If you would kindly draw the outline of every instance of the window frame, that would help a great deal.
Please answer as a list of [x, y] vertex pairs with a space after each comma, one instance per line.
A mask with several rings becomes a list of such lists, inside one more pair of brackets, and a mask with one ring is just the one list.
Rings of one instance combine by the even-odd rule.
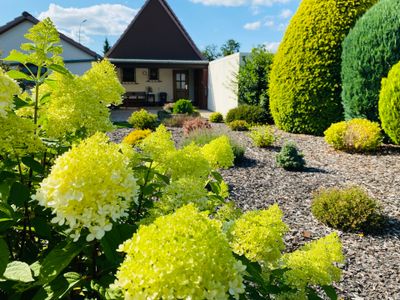
[[[158, 81], [156, 82], [160, 81], [160, 75], [159, 68], [148, 68], [148, 81], [151, 82]], [[152, 78], [151, 76], [152, 74], [152, 70], [154, 71], [155, 69], [156, 73], [156, 78]]]
[[[123, 84], [124, 83], [136, 83], [136, 68], [132, 67], [122, 67], [122, 73], [121, 75]], [[124, 73], [128, 71], [129, 69], [131, 72], [131, 76], [133, 76], [133, 81], [131, 80], [125, 80], [127, 79], [126, 76], [128, 74]], [[130, 79], [132, 78], [127, 78]]]

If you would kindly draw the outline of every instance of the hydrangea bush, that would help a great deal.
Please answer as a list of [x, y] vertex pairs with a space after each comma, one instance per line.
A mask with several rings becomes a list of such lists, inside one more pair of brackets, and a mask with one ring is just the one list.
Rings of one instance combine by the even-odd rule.
[[[230, 189], [216, 169], [232, 167], [234, 158], [229, 138], [222, 136], [201, 146], [191, 144], [177, 150], [168, 130], [163, 126], [137, 142], [135, 149], [128, 143], [111, 143], [104, 132], [112, 129], [107, 105], [120, 103], [123, 89], [118, 80], [113, 66], [106, 60], [96, 63], [82, 76], [73, 75], [64, 67], [58, 33], [48, 18], [31, 28], [26, 37], [31, 43], [22, 45], [23, 52], [12, 51], [6, 61], [19, 62], [27, 72], [14, 69], [8, 72], [0, 71], [0, 123], [2, 127], [0, 153], [0, 299], [33, 299], [275, 299], [316, 297], [315, 285], [319, 285], [334, 300], [336, 296], [331, 284], [340, 278], [340, 269], [335, 265], [342, 261], [341, 246], [337, 236], [332, 235], [292, 253], [282, 254], [284, 250], [284, 235], [288, 229], [282, 220], [282, 213], [277, 206], [261, 211], [242, 213], [228, 198]], [[29, 80], [34, 87], [22, 94], [15, 80]]]

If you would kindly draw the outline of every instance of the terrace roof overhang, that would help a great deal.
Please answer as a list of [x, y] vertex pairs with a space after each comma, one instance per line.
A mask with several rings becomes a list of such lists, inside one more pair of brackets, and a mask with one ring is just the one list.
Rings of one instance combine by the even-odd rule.
[[139, 59], [117, 58], [108, 58], [110, 62], [117, 66], [122, 67], [148, 68], [172, 68], [189, 69], [187, 68], [194, 69], [204, 69], [208, 67], [209, 61], [205, 60], [168, 60], [146, 59]]

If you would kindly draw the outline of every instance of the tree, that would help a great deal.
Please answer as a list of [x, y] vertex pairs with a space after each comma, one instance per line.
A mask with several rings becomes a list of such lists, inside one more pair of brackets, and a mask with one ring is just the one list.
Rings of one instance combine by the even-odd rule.
[[323, 1], [317, 0], [303, 0], [290, 23], [280, 46], [275, 56], [270, 78], [270, 107], [275, 123], [279, 128], [289, 132], [321, 135], [330, 125], [343, 119], [343, 108], [341, 102], [341, 66], [342, 42], [359, 17], [378, 0], [327, 0]]
[[106, 37], [104, 42], [103, 49], [103, 54], [106, 55], [106, 54], [111, 48], [110, 46], [107, 38]]
[[204, 57], [205, 58], [209, 61], [212, 61], [220, 57], [221, 57], [221, 53], [217, 51], [217, 45], [213, 44], [209, 44], [211, 45], [206, 46], [202, 53]]
[[259, 46], [252, 49], [250, 56], [245, 58], [244, 64], [240, 68], [237, 78], [238, 88], [238, 95], [239, 103], [259, 106], [265, 109], [269, 116], [268, 78], [273, 59], [273, 54], [267, 51], [264, 46]]
[[221, 51], [223, 56], [227, 56], [238, 52], [240, 51], [240, 43], [236, 41], [233, 39], [228, 39], [221, 47]]

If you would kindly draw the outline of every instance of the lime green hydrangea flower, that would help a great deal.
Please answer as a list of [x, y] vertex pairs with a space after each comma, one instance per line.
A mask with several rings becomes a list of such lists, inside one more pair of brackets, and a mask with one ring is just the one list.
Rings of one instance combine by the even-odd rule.
[[285, 273], [285, 280], [288, 284], [293, 286], [300, 290], [304, 290], [307, 285], [331, 285], [332, 282], [340, 280], [341, 270], [334, 265], [337, 263], [342, 263], [344, 259], [342, 248], [338, 235], [334, 233], [318, 240], [305, 245], [300, 249], [291, 253], [285, 254], [282, 258], [285, 267], [291, 269]]
[[205, 158], [211, 163], [212, 167], [217, 168], [228, 168], [234, 166], [234, 154], [228, 137], [225, 135], [213, 140], [209, 144], [203, 145], [202, 152]]
[[120, 145], [109, 143], [106, 134], [98, 133], [85, 140], [61, 156], [57, 158], [49, 176], [41, 184], [35, 197], [40, 205], [50, 208], [56, 216], [53, 218], [52, 222], [69, 226], [68, 230], [75, 241], [79, 239], [82, 228], [88, 230], [87, 242], [96, 239], [100, 240], [106, 232], [112, 229], [112, 222], [127, 215], [128, 208], [137, 195], [138, 188], [134, 177], [129, 167], [130, 157], [120, 151]]
[[165, 158], [165, 154], [176, 149], [172, 138], [172, 134], [168, 131], [164, 125], [160, 125], [153, 133], [148, 136], [141, 142], [139, 146], [142, 150], [145, 155], [156, 161], [163, 161]]
[[10, 111], [13, 107], [13, 97], [16, 95], [20, 94], [21, 91], [19, 86], [15, 80], [11, 79], [0, 67], [0, 117], [5, 117], [8, 111]]
[[205, 213], [201, 213], [191, 204], [178, 209], [174, 214], [158, 218], [153, 224], [146, 226], [141, 226], [132, 239], [120, 246], [120, 251], [127, 253], [125, 260], [121, 265], [116, 275], [117, 279], [115, 285], [122, 289], [125, 299], [228, 299], [232, 297], [238, 299], [240, 294], [244, 292], [243, 279], [242, 275], [245, 269], [241, 262], [236, 260], [233, 256], [226, 238], [221, 232], [215, 221], [210, 220]]
[[44, 150], [44, 146], [42, 142], [35, 134], [35, 126], [31, 120], [19, 117], [13, 113], [9, 113], [4, 117], [0, 117], [0, 141], [1, 139], [0, 148], [0, 155], [8, 155], [21, 157], [29, 154]]
[[288, 227], [282, 220], [283, 214], [276, 203], [267, 210], [253, 211], [247, 212], [240, 217], [234, 224], [231, 229], [230, 234], [232, 238], [231, 243], [234, 252], [239, 255], [243, 255], [250, 260], [256, 262], [275, 263], [281, 256], [281, 251], [285, 248], [283, 238], [284, 234], [288, 231]]

